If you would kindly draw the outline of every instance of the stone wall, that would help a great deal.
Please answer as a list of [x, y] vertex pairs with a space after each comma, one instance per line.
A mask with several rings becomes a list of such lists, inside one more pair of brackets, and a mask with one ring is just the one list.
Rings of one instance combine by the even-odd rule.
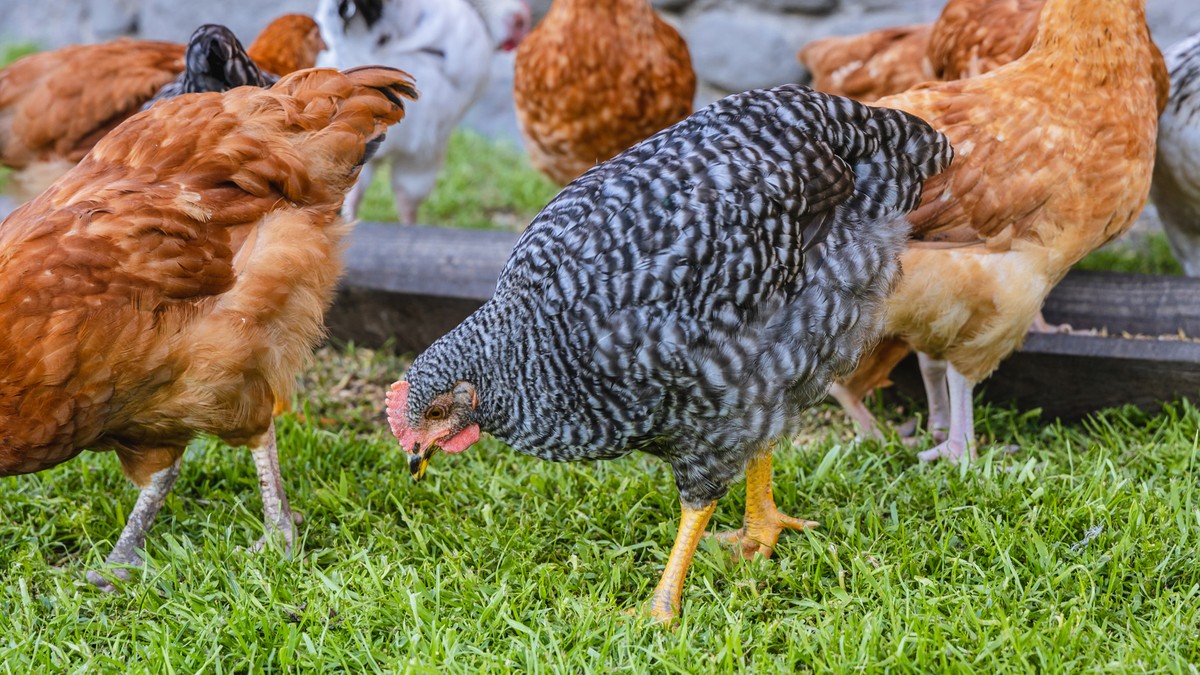
[[[807, 74], [794, 57], [798, 48], [811, 40], [828, 35], [852, 34], [881, 27], [933, 20], [945, 0], [651, 0], [677, 26], [688, 40], [701, 85], [697, 103], [705, 103], [729, 92], [786, 82], [807, 81]], [[206, 0], [194, 2], [179, 0], [0, 0], [0, 43], [20, 41], [35, 42], [47, 47], [111, 39], [120, 35], [182, 41], [202, 22], [223, 22], [248, 41], [274, 16], [293, 11], [312, 12], [318, 0]], [[468, 125], [489, 135], [516, 138], [516, 124], [511, 101], [512, 55], [499, 54], [494, 65], [494, 78], [488, 93], [467, 119]], [[1147, 12], [1157, 42], [1163, 47], [1200, 30], [1200, 12], [1195, 11], [1196, 0], [1148, 0]], [[549, 8], [551, 0], [527, 0], [539, 18]]]

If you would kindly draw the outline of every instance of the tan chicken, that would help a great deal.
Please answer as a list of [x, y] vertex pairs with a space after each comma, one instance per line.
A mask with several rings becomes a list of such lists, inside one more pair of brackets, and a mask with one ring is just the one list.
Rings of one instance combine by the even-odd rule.
[[864, 102], [871, 102], [881, 97], [906, 90], [919, 83], [936, 79], [927, 55], [932, 28], [932, 24], [919, 24], [873, 31], [858, 35], [828, 37], [813, 41], [799, 51], [797, 57], [812, 75], [812, 87], [822, 92], [849, 97]]
[[[972, 388], [1020, 345], [1049, 291], [1077, 260], [1129, 229], [1147, 199], [1153, 162], [1160, 90], [1155, 71], [1164, 67], [1146, 28], [1143, 0], [1047, 0], [1039, 21], [1038, 35], [1027, 54], [1015, 62], [976, 78], [920, 86], [876, 103], [919, 115], [948, 136], [957, 151], [952, 167], [927, 183], [921, 205], [911, 216], [915, 240], [901, 260], [906, 276], [889, 302], [887, 329], [922, 353], [922, 368], [929, 394], [931, 427], [949, 429], [946, 441], [920, 455], [925, 460], [974, 454]], [[891, 349], [864, 359], [858, 372], [881, 372], [879, 361], [895, 359]], [[855, 418], [874, 422], [858, 400]]]
[[261, 70], [279, 76], [315, 66], [318, 54], [327, 48], [321, 37], [318, 25], [312, 17], [302, 14], [287, 14], [277, 18], [262, 30], [246, 52]]
[[[287, 397], [296, 374], [323, 331], [323, 317], [341, 270], [340, 249], [349, 228], [338, 215], [344, 196], [388, 127], [403, 118], [405, 100], [416, 96], [408, 75], [392, 68], [366, 67], [346, 71], [308, 70], [288, 76], [269, 90], [245, 86], [223, 94], [195, 94], [164, 101], [115, 129], [76, 167], [35, 200], [19, 208], [0, 227], [0, 476], [42, 471], [90, 450], [115, 450], [126, 475], [142, 490], [108, 562], [118, 566], [139, 566], [138, 550], [177, 475], [186, 444], [198, 432], [212, 433], [232, 445], [250, 445], [258, 471], [267, 530], [281, 535], [289, 551], [293, 540], [292, 519], [280, 474], [271, 412], [276, 397]], [[101, 588], [113, 589], [111, 582], [93, 571], [88, 578]], [[127, 580], [127, 569], [113, 571]]]
[[[79, 161], [107, 133], [143, 107], [152, 97], [184, 72], [185, 45], [123, 38], [105, 43], [73, 46], [29, 55], [0, 70], [0, 165], [15, 169], [8, 182], [10, 194], [20, 203], [34, 198]], [[253, 57], [256, 51], [267, 60], [258, 66], [277, 75], [288, 74], [274, 70], [289, 65], [312, 67], [316, 54], [309, 24], [285, 15], [268, 26], [250, 50]]]
[[517, 51], [514, 90], [518, 118], [532, 163], [557, 183], [566, 184], [590, 168], [688, 116], [692, 111], [696, 80], [687, 46], [678, 32], [659, 17], [646, 0], [555, 0], [544, 20], [524, 39]]

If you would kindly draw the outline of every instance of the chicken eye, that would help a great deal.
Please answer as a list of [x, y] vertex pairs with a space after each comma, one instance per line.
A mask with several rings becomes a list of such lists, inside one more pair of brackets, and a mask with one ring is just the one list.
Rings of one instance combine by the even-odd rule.
[[428, 410], [426, 414], [427, 419], [434, 420], [440, 420], [446, 418], [447, 412], [443, 407], [435, 407]]

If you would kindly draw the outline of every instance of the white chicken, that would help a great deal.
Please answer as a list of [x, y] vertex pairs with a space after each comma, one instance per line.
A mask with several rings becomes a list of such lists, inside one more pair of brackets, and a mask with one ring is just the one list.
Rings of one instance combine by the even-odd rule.
[[1164, 55], [1170, 74], [1170, 98], [1159, 122], [1157, 155], [1151, 192], [1173, 252], [1188, 276], [1200, 276], [1200, 32], [1170, 48]]
[[523, 0], [321, 0], [315, 16], [328, 49], [317, 58], [320, 66], [344, 68], [367, 64], [400, 65], [415, 78], [422, 102], [411, 106], [404, 126], [389, 133], [372, 161], [364, 167], [358, 181], [346, 199], [342, 215], [354, 219], [376, 170], [384, 163], [390, 164], [392, 189], [400, 222], [415, 224], [418, 208], [431, 192], [444, 161], [450, 136], [472, 104], [478, 99], [489, 79], [493, 54], [498, 49], [513, 50], [531, 26], [530, 10]]

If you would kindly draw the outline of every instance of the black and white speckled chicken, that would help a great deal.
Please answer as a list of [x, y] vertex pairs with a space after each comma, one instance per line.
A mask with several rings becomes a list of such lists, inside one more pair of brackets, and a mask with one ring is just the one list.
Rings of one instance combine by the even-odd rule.
[[833, 377], [849, 371], [880, 328], [882, 302], [899, 276], [898, 261], [910, 228], [904, 215], [919, 203], [922, 181], [944, 169], [952, 158], [949, 142], [918, 118], [790, 85], [729, 96], [583, 174], [542, 211], [519, 240], [489, 302], [421, 355], [388, 395], [388, 419], [418, 478], [436, 449], [461, 453], [486, 431], [524, 453], [555, 461], [616, 458], [640, 449], [671, 463], [684, 510], [679, 534], [649, 610], [656, 619], [668, 620], [678, 612], [683, 580], [717, 500], [744, 470], [748, 478], [745, 528], [725, 536], [746, 555], [770, 554], [780, 531], [816, 525], [778, 513], [771, 494], [771, 442], [796, 430], [800, 412], [824, 396]]
[[157, 94], [142, 106], [144, 111], [159, 101], [188, 93], [223, 92], [239, 86], [269, 87], [277, 81], [278, 77], [264, 72], [259, 69], [231, 30], [219, 24], [205, 24], [195, 30], [188, 41], [185, 57], [185, 70], [173, 81], [161, 88]]
[[1189, 276], [1200, 276], [1200, 32], [1172, 46], [1164, 55], [1170, 74], [1170, 98], [1159, 122], [1156, 159], [1151, 192], [1173, 252]]

